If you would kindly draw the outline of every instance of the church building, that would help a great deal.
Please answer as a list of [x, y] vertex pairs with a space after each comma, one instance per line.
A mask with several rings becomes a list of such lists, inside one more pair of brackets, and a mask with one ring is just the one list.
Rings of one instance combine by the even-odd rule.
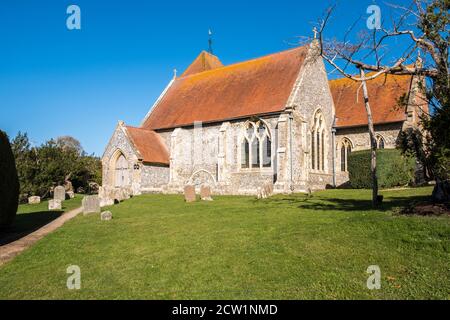
[[[233, 195], [255, 195], [260, 186], [271, 183], [275, 193], [301, 192], [324, 189], [328, 186], [338, 186], [348, 181], [348, 156], [350, 152], [370, 148], [367, 118], [360, 84], [348, 79], [329, 80], [323, 60], [320, 56], [317, 44], [314, 40], [311, 44], [244, 62], [224, 66], [218, 57], [203, 51], [179, 77], [175, 75], [138, 127], [119, 122], [103, 154], [103, 194], [126, 190], [130, 196], [145, 193], [181, 193], [186, 185], [210, 185], [214, 194]], [[421, 113], [428, 108], [419, 102], [418, 83], [422, 80], [415, 77], [390, 75], [367, 82], [379, 148], [395, 148], [399, 133], [409, 126], [417, 126]], [[403, 97], [407, 99], [409, 105], [401, 107], [398, 100]]]

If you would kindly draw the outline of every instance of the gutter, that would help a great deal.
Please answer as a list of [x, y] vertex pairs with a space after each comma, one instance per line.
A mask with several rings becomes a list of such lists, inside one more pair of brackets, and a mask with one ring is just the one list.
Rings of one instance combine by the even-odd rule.
[[335, 163], [336, 157], [336, 153], [335, 140], [337, 129], [336, 130], [336, 125], [337, 119], [335, 115], [332, 128], [331, 133], [332, 131], [332, 165], [333, 183], [333, 187], [336, 188], [336, 161]]
[[293, 155], [292, 144], [293, 146], [292, 139], [292, 126], [293, 116], [292, 112], [290, 112], [289, 117], [289, 138], [290, 148], [289, 146], [290, 154], [290, 189], [293, 193], [294, 190], [293, 179]]

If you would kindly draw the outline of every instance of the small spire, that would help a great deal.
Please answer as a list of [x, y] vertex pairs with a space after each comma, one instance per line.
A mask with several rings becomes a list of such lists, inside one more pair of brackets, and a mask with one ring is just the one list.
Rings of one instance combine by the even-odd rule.
[[209, 46], [208, 51], [211, 54], [213, 54], [213, 50], [212, 45], [213, 41], [212, 36], [213, 34], [210, 28], [208, 31], [209, 38], [208, 41]]

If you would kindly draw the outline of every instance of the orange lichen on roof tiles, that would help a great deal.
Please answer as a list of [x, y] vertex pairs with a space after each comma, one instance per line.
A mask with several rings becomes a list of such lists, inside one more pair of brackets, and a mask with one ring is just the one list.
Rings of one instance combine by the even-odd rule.
[[[367, 82], [370, 104], [374, 123], [377, 124], [398, 122], [406, 120], [406, 106], [399, 106], [399, 100], [404, 94], [409, 94], [411, 82], [411, 76], [388, 75], [376, 78]], [[346, 127], [368, 125], [367, 115], [365, 109], [363, 93], [361, 86], [361, 82], [357, 82], [347, 78], [333, 80], [329, 82], [335, 106], [337, 121], [337, 127]]]
[[217, 122], [261, 114], [266, 114], [283, 111], [285, 107], [303, 64], [308, 50], [305, 46], [256, 59], [183, 77], [177, 78], [145, 122], [143, 127], [152, 130], [172, 128], [191, 125], [198, 121], [206, 123]]
[[182, 77], [206, 71], [211, 70], [218, 68], [223, 67], [223, 65], [219, 58], [205, 51], [203, 51], [186, 70], [181, 76]]
[[147, 163], [169, 165], [169, 153], [161, 137], [156, 132], [149, 130], [145, 130], [145, 129], [126, 126], [126, 129], [132, 142], [139, 152], [143, 159], [142, 160]]

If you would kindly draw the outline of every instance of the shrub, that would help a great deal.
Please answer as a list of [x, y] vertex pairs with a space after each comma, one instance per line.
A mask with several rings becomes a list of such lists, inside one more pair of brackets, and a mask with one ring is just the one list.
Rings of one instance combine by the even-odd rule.
[[[411, 157], [403, 156], [399, 150], [395, 149], [385, 149], [383, 150], [377, 150], [377, 172], [379, 188], [388, 188], [406, 185], [414, 182], [415, 164], [415, 160]], [[371, 169], [371, 150], [363, 150], [365, 151], [352, 152], [349, 157], [348, 163], [350, 179], [350, 183], [353, 188], [360, 189], [364, 188], [368, 189], [372, 188]]]
[[8, 138], [4, 132], [0, 130], [0, 228], [6, 227], [12, 223], [17, 212], [19, 197], [19, 182], [14, 158]]

